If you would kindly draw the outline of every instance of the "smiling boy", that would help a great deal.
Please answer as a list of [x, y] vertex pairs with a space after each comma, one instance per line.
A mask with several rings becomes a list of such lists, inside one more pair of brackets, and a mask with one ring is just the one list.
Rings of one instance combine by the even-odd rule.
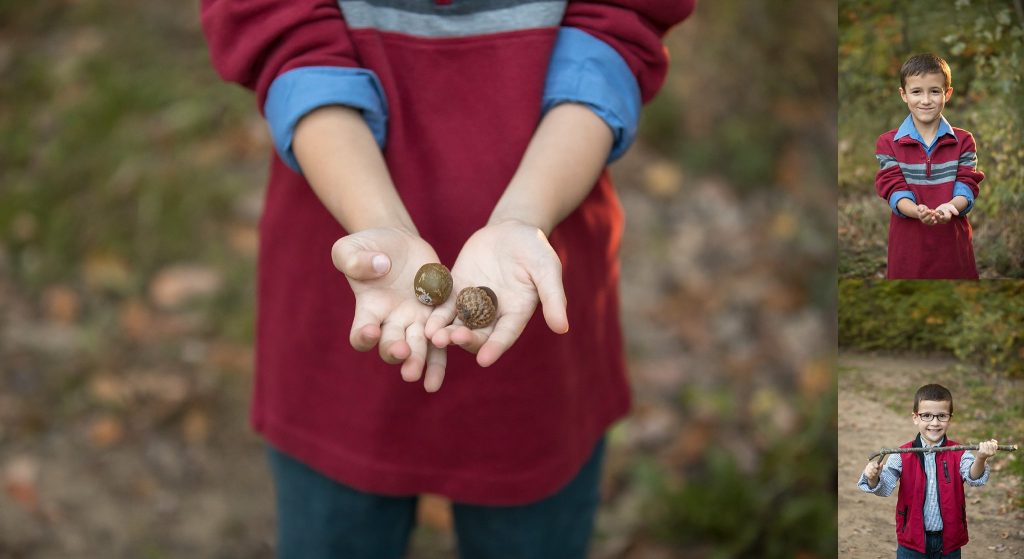
[[[899, 489], [896, 509], [897, 559], [960, 559], [960, 550], [968, 541], [964, 483], [974, 486], [984, 485], [990, 476], [986, 461], [996, 453], [997, 441], [991, 440], [979, 444], [976, 456], [969, 451], [890, 454], [884, 466], [872, 460], [865, 468], [857, 484], [861, 490], [884, 497], [890, 495], [899, 481]], [[919, 432], [916, 438], [900, 447], [907, 448], [958, 446], [958, 442], [945, 438], [953, 413], [952, 395], [948, 389], [938, 384], [929, 384], [919, 388], [915, 395], [912, 419]]]
[[876, 156], [880, 167], [875, 180], [877, 194], [887, 200], [892, 210], [889, 229], [887, 279], [978, 279], [972, 244], [972, 228], [965, 215], [973, 208], [984, 174], [977, 170], [976, 144], [971, 132], [951, 126], [941, 113], [953, 94], [950, 69], [944, 60], [933, 54], [919, 54], [908, 59], [902, 66], [900, 95], [910, 112], [899, 128], [883, 133], [876, 142]]

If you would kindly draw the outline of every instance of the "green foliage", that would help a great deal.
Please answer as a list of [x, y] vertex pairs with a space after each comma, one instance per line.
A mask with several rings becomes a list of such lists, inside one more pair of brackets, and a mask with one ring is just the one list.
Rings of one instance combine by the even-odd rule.
[[[723, 176], [744, 192], [757, 192], [774, 183], [783, 172], [808, 177], [831, 184], [836, 174], [831, 149], [820, 149], [834, 144], [835, 97], [834, 4], [786, 2], [767, 4], [732, 1], [699, 3], [700, 25], [682, 25], [668, 40], [698, 35], [700, 40], [681, 41], [674, 64], [683, 69], [670, 75], [663, 92], [645, 109], [640, 127], [643, 142], [683, 164], [688, 173]], [[784, 156], [788, 150], [800, 152], [804, 158], [798, 165]]]
[[[168, 262], [181, 260], [218, 262], [231, 255], [222, 242], [209, 242], [224, 237], [223, 226], [239, 193], [260, 183], [223, 165], [225, 149], [211, 144], [221, 127], [241, 128], [252, 111], [251, 100], [240, 90], [224, 87], [209, 67], [193, 12], [171, 5], [138, 10], [134, 18], [118, 17], [120, 6], [83, 2], [11, 15], [16, 26], [6, 30], [19, 54], [9, 60], [0, 84], [0, 122], [5, 132], [0, 138], [0, 168], [5, 173], [0, 195], [0, 251], [7, 249], [12, 276], [27, 288], [75, 280], [88, 257], [102, 256], [126, 263], [132, 275], [129, 290], [139, 290], [150, 273]], [[181, 51], [169, 56], [167, 50], [181, 47]]]
[[227, 276], [226, 287], [202, 309], [210, 328], [232, 340], [248, 340], [252, 330], [253, 259], [228, 244], [228, 237], [241, 220], [251, 229], [251, 216], [240, 220], [236, 202], [248, 191], [261, 188], [263, 171], [233, 163], [253, 158], [256, 149], [263, 159], [267, 147], [251, 125], [254, 116], [252, 96], [238, 88], [226, 87], [211, 70], [195, 11], [163, 3], [140, 5], [126, 16], [124, 4], [86, 1], [67, 4], [33, 3], [22, 6], [0, 4], [0, 31], [17, 56], [0, 58], [4, 80], [0, 80], [0, 166], [0, 264], [22, 292], [34, 297], [56, 283], [84, 293], [86, 319], [104, 325], [107, 306], [143, 296], [155, 272], [172, 263], [186, 262], [214, 267]]
[[[841, 191], [840, 215], [851, 211], [843, 201], [860, 198], [871, 199], [882, 208], [876, 214], [842, 215], [839, 221], [860, 224], [872, 219], [885, 219], [884, 204], [874, 193], [873, 180], [877, 165], [873, 156], [875, 140], [879, 134], [896, 127], [908, 113], [898, 94], [900, 65], [911, 54], [928, 51], [936, 52], [951, 64], [954, 94], [944, 113], [952, 125], [972, 131], [979, 146], [979, 167], [987, 176], [971, 218], [975, 228], [975, 250], [983, 277], [1024, 276], [1024, 148], [1024, 84], [1020, 70], [1024, 60], [1024, 23], [1008, 1], [980, 0], [939, 3], [918, 0], [896, 3], [867, 0], [842, 0], [839, 5], [839, 184]], [[841, 259], [856, 258], [865, 252], [863, 245], [874, 243], [874, 231], [853, 229], [840, 236]], [[844, 274], [857, 275], [864, 267], [856, 265], [840, 265]]]
[[962, 283], [943, 281], [879, 281], [851, 279], [840, 282], [839, 292], [839, 347], [865, 350], [938, 351], [951, 353], [964, 362], [1016, 376], [1024, 375], [1024, 287], [1020, 282], [1000, 282]]
[[1013, 376], [1024, 376], [1024, 285], [1020, 282], [996, 282], [983, 288], [976, 286], [962, 285], [957, 288], [957, 294], [963, 302], [962, 311], [952, 338], [952, 352], [961, 360], [981, 365], [990, 370], [1007, 372]]
[[[837, 452], [835, 433], [836, 399], [830, 396], [825, 398], [799, 398], [794, 407], [800, 411], [799, 428], [790, 434], [777, 433], [760, 445], [756, 468], [742, 467], [735, 456], [716, 445], [709, 450], [698, 473], [679, 482], [671, 483], [662, 478], [653, 482], [659, 496], [651, 513], [651, 528], [655, 535], [688, 550], [707, 546], [711, 557], [722, 559], [756, 556], [767, 559], [801, 557], [834, 557], [836, 553], [835, 496], [835, 464], [821, 464], [821, 456], [835, 457]], [[835, 387], [828, 393], [835, 395]]]
[[840, 281], [839, 294], [839, 346], [870, 350], [951, 351], [951, 336], [960, 313], [961, 303], [954, 293], [954, 282], [887, 281], [853, 280]]

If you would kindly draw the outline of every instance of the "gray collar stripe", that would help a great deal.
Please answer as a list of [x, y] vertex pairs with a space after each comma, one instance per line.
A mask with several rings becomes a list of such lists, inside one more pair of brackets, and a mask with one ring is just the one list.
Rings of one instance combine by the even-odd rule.
[[441, 4], [435, 1], [419, 0], [339, 0], [339, 5], [344, 8], [352, 4], [362, 4], [372, 8], [383, 8], [392, 9], [404, 12], [444, 16], [463, 15], [500, 9], [505, 9], [533, 3], [550, 3], [554, 0], [481, 0], [463, 1]]
[[954, 170], [938, 173], [933, 172], [929, 175], [924, 174], [926, 173], [909, 172], [904, 171], [903, 174], [906, 177], [911, 177], [921, 179], [932, 179], [946, 177], [955, 177], [958, 173]]
[[904, 177], [906, 183], [913, 185], [919, 185], [930, 186], [942, 184], [947, 184], [954, 182], [955, 176], [950, 176], [952, 177], [942, 178], [922, 179], [911, 177]]
[[[960, 162], [955, 160], [943, 163], [931, 164], [932, 171], [945, 169], [951, 167], [956, 167]], [[902, 163], [901, 161], [900, 165], [902, 169], [919, 170], [922, 172], [928, 168], [928, 164], [916, 164]]]
[[364, 1], [346, 1], [339, 2], [349, 27], [355, 29], [369, 28], [423, 37], [459, 37], [558, 26], [561, 21], [565, 7], [565, 2], [538, 2], [457, 15], [448, 15], [439, 11], [434, 13], [416, 13], [389, 7], [376, 6]]

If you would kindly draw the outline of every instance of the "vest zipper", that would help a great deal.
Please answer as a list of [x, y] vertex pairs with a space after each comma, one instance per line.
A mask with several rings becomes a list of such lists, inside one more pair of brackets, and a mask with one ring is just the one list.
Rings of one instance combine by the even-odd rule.
[[[937, 479], [938, 475], [937, 469], [938, 463], [938, 456], [934, 454], [932, 455], [935, 459], [936, 471], [935, 487], [936, 491], [936, 504], [938, 505], [938, 509], [940, 520], [944, 524], [945, 520], [942, 513], [942, 504], [940, 486]], [[946, 467], [947, 462], [943, 458], [943, 468], [946, 476], [947, 482], [949, 481], [948, 470]], [[922, 513], [922, 525], [923, 523], [923, 511]]]
[[948, 464], [944, 459], [943, 464], [943, 468], [946, 481], [947, 484], [951, 482], [948, 469]]

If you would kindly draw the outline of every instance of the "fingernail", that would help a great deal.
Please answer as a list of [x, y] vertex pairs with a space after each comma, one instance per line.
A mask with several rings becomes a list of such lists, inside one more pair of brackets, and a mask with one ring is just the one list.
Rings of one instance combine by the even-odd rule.
[[378, 254], [372, 257], [371, 264], [374, 271], [380, 274], [386, 273], [390, 267], [390, 262], [388, 257], [382, 254]]

